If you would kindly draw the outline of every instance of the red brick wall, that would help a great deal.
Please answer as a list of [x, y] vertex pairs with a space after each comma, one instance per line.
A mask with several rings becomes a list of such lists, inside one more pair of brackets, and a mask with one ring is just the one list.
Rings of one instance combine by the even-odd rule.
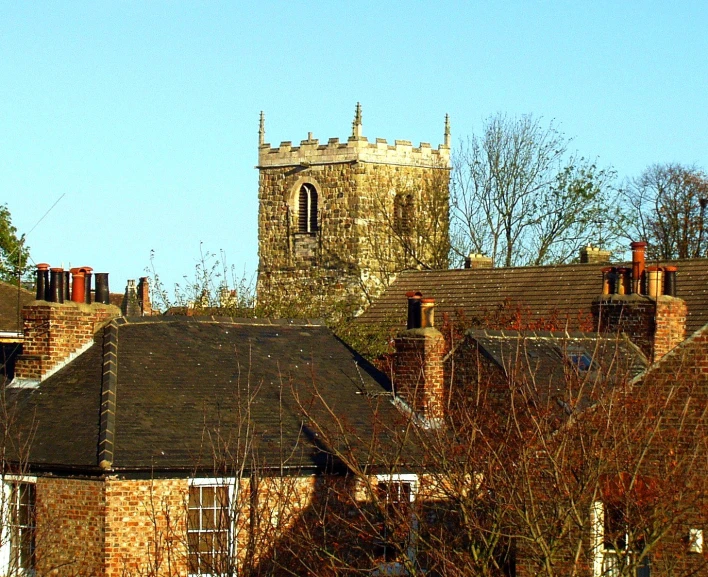
[[110, 478], [105, 481], [106, 505], [105, 540], [105, 577], [123, 577], [127, 575], [142, 575], [149, 574], [154, 576], [187, 575], [185, 510], [188, 487], [188, 479], [123, 480]]
[[15, 370], [15, 376], [20, 378], [39, 379], [86, 344], [92, 341], [95, 333], [105, 321], [120, 315], [119, 310], [115, 307], [98, 303], [89, 305], [70, 302], [61, 304], [57, 303], [42, 302], [23, 307], [24, 329], [23, 355], [19, 355]]
[[642, 351], [651, 362], [656, 361], [681, 342], [685, 337], [685, 327], [687, 311], [686, 304], [682, 299], [666, 296], [660, 296], [656, 299], [641, 295], [612, 295], [600, 297], [593, 302], [593, 314], [600, 332], [624, 332]]
[[445, 343], [443, 335], [436, 329], [431, 328], [404, 330], [395, 340], [395, 355], [393, 373], [393, 384], [395, 393], [408, 403], [414, 412], [428, 418], [442, 418], [446, 404], [444, 389], [443, 358], [445, 351]]
[[103, 481], [39, 477], [36, 486], [37, 524], [37, 567], [39, 576], [50, 574], [60, 577], [103, 577], [103, 557], [105, 498]]
[[658, 360], [685, 339], [687, 308], [686, 303], [682, 299], [665, 296], [658, 296], [656, 304], [656, 320], [654, 342], [654, 360]]

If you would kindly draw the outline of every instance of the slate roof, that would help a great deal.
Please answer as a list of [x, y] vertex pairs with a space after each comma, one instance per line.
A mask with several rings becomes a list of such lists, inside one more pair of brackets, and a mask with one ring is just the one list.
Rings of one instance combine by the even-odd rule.
[[[323, 326], [305, 323], [186, 317], [145, 317], [115, 320], [110, 326], [117, 336], [117, 374], [113, 471], [212, 471], [224, 464], [238, 465], [244, 454], [253, 455], [264, 467], [324, 467], [322, 445], [341, 443], [361, 444], [359, 456], [366, 459], [367, 445], [381, 422], [400, 423], [402, 416], [392, 403], [388, 380]], [[75, 469], [98, 472], [100, 442], [102, 431], [101, 412], [104, 351], [103, 336], [100, 331], [92, 347], [34, 389], [6, 389], [17, 428], [31, 435], [29, 463], [36, 469]], [[336, 432], [323, 440], [322, 430]], [[385, 434], [378, 440], [385, 445]]]
[[35, 295], [29, 291], [7, 283], [0, 282], [0, 332], [8, 332], [17, 333], [22, 331], [22, 324], [21, 309], [27, 304], [35, 299]]
[[645, 371], [650, 364], [638, 347], [622, 336], [606, 336], [576, 332], [564, 332], [469, 330], [464, 336], [477, 345], [481, 352], [508, 375], [513, 375], [516, 380], [525, 382], [535, 394], [537, 402], [565, 407], [582, 408], [619, 383], [628, 382]]
[[[601, 269], [604, 265], [590, 263], [552, 266], [414, 271], [403, 271], [386, 291], [356, 320], [358, 324], [400, 327], [406, 322], [406, 292], [414, 290], [422, 292], [424, 297], [436, 298], [436, 318], [440, 319], [443, 313], [454, 314], [461, 310], [468, 320], [475, 321], [493, 313], [507, 301], [515, 306], [520, 306], [531, 320], [555, 318], [561, 326], [570, 330], [586, 329], [591, 313], [591, 303], [602, 291]], [[689, 334], [708, 323], [708, 259], [686, 259], [658, 263], [677, 265], [677, 295], [686, 301], [688, 309], [687, 330]]]

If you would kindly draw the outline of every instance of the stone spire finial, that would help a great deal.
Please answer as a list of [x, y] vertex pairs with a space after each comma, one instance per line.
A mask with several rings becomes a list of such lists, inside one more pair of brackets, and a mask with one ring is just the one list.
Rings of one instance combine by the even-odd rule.
[[260, 146], [264, 145], [265, 141], [265, 121], [264, 112], [262, 111], [260, 112], [259, 131], [259, 144]]
[[361, 106], [359, 102], [357, 102], [355, 113], [355, 117], [352, 126], [352, 136], [355, 138], [360, 138], [362, 135], [362, 113]]
[[444, 140], [444, 144], [446, 147], [450, 147], [450, 138], [451, 140], [450, 123], [449, 116], [447, 113], [445, 116]]

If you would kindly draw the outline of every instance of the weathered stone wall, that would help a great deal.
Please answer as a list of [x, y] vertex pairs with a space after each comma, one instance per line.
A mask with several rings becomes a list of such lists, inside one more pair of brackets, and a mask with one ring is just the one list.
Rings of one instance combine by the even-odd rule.
[[103, 568], [103, 552], [105, 533], [104, 519], [105, 507], [104, 485], [101, 481], [39, 477], [36, 484], [36, 501], [37, 513], [36, 562], [38, 575], [53, 575], [59, 577], [101, 577], [105, 574]]
[[[408, 141], [397, 141], [393, 147], [380, 139], [371, 144], [364, 138], [351, 138], [341, 145], [336, 138], [323, 147], [311, 139], [302, 142], [300, 148], [284, 142], [277, 149], [264, 144], [259, 149], [259, 257], [258, 302], [267, 314], [286, 316], [293, 314], [317, 316], [356, 311], [383, 290], [397, 272], [406, 268], [446, 264], [448, 245], [448, 210], [449, 150], [445, 145], [434, 151], [427, 143], [415, 149]], [[305, 182], [315, 187], [318, 197], [318, 230], [314, 233], [297, 233], [298, 213], [297, 194]], [[412, 224], [401, 228], [395, 205], [396, 195], [411, 195], [413, 210]]]

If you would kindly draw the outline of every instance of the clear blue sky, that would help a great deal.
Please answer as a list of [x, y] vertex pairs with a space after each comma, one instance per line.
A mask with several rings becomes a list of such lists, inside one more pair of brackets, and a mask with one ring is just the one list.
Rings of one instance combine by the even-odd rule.
[[18, 2], [1, 0], [0, 9], [0, 202], [7, 203], [19, 232], [28, 232], [59, 197], [64, 197], [27, 238], [34, 262], [91, 266], [111, 273], [111, 290], [123, 291], [126, 279], [144, 275], [153, 249], [158, 272], [171, 284], [192, 271], [200, 250], [225, 251], [228, 262], [251, 273], [257, 268], [257, 137], [259, 110], [266, 112], [267, 141], [276, 146], [282, 140], [301, 141], [311, 130], [319, 140], [349, 136], [356, 101], [363, 105], [364, 136], [440, 144], [445, 112], [451, 115], [454, 142], [476, 130], [491, 113], [532, 114], [557, 122], [579, 153], [615, 167], [621, 178], [633, 176], [654, 162], [679, 162], [708, 168], [708, 2], [554, 2], [546, 1], [488, 2], [156, 2]]

